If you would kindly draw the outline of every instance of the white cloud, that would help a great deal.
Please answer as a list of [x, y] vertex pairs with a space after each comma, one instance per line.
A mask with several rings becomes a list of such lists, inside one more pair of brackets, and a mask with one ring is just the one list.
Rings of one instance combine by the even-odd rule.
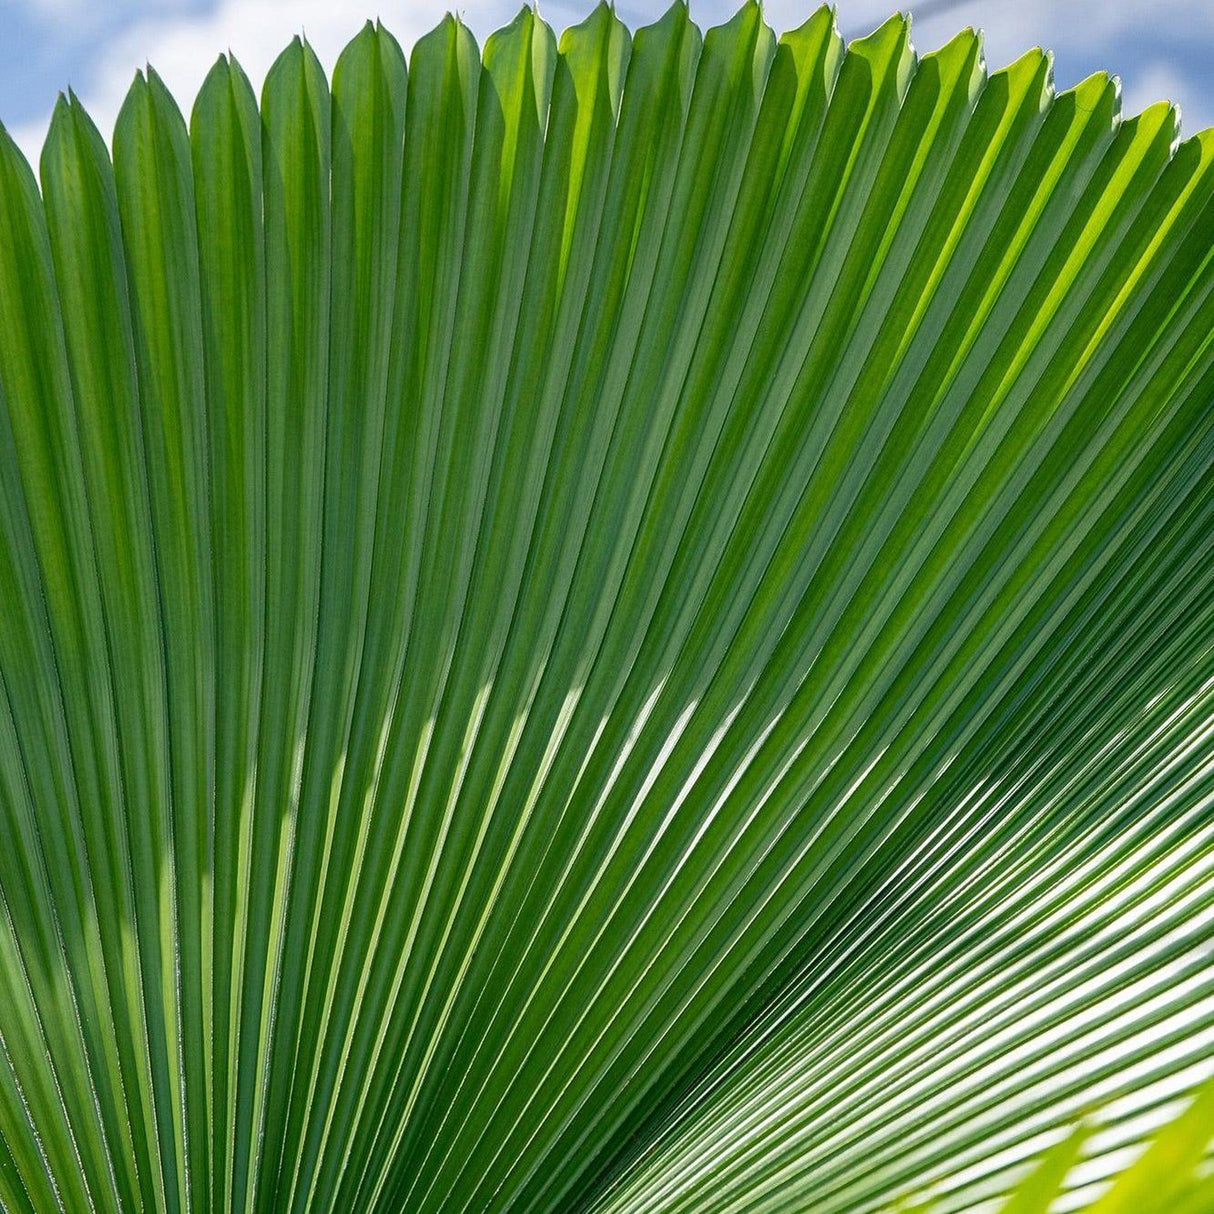
[[[984, 28], [987, 60], [994, 68], [1008, 63], [1035, 44], [1057, 51], [1059, 79], [1064, 87], [1098, 65], [1123, 76], [1126, 112], [1135, 113], [1151, 102], [1165, 97], [1183, 103], [1186, 132], [1214, 122], [1214, 97], [1209, 86], [1162, 57], [1148, 39], [1178, 29], [1192, 46], [1214, 45], [1214, 5], [1202, 0], [1156, 0], [1149, 6], [1118, 0], [964, 0], [914, 21], [914, 43], [923, 51], [940, 45], [966, 23]], [[187, 112], [218, 52], [231, 49], [257, 87], [274, 58], [296, 33], [303, 31], [328, 69], [377, 0], [223, 0], [210, 12], [189, 11], [190, 0], [161, 0], [149, 11], [148, 0], [115, 0], [103, 9], [111, 26], [88, 48], [83, 81], [72, 82], [107, 137], [135, 71], [150, 61]], [[11, 0], [46, 22], [47, 36], [80, 36], [103, 7], [94, 0]], [[378, 0], [378, 15], [406, 48], [441, 16], [443, 0]], [[915, 8], [909, 0], [840, 0], [839, 25], [850, 35], [874, 28], [896, 6]], [[469, 0], [460, 14], [481, 37], [511, 18], [520, 0]], [[767, 19], [779, 30], [802, 22], [817, 0], [764, 0]], [[546, 0], [541, 9], [558, 28], [588, 12], [594, 0]], [[738, 0], [692, 0], [692, 12], [704, 26], [729, 18]], [[31, 158], [38, 155], [50, 114], [16, 128], [12, 134]], [[623, 9], [630, 23], [658, 16], [669, 0], [628, 0]]]
[[[960, 0], [943, 10], [913, 17], [912, 36], [917, 49], [924, 52], [940, 46], [966, 24], [983, 30], [985, 57], [992, 70], [1004, 66], [1037, 45], [1055, 52], [1059, 86], [1067, 87], [1098, 67], [1122, 78], [1124, 113], [1136, 113], [1155, 101], [1166, 99], [1181, 102], [1186, 133], [1214, 124], [1214, 90], [1209, 79], [1161, 57], [1163, 47], [1192, 48], [1195, 58], [1207, 60], [1214, 45], [1214, 5], [1207, 0], [1153, 0], [1149, 5], [1130, 0]], [[915, 10], [913, 0], [838, 0], [840, 29], [851, 36], [875, 28], [895, 8]], [[765, 0], [765, 13], [776, 28], [784, 28], [805, 17], [805, 0]]]
[[[1081, 43], [1098, 49], [1120, 41], [1127, 32], [1145, 29], [1183, 28], [1191, 35], [1214, 34], [1214, 7], [1201, 0], [1152, 0], [1150, 6], [1124, 0], [1003, 0], [960, 0], [934, 12], [925, 2], [925, 12], [914, 19], [914, 28], [926, 50], [943, 41], [965, 24], [980, 26], [998, 42], [1017, 47], [1014, 53], [1036, 44]], [[896, 8], [915, 10], [914, 0], [838, 0], [840, 26], [849, 29], [873, 28]], [[807, 10], [801, 0], [772, 0], [764, 6], [774, 23], [787, 14], [803, 18]]]
[[75, 45], [86, 43], [90, 38], [103, 37], [152, 11], [159, 20], [178, 19], [197, 6], [198, 0], [151, 0], [151, 8], [147, 0], [0, 0], [12, 12], [21, 13], [49, 38]]
[[[1176, 101], [1185, 96], [1187, 90], [1185, 78], [1171, 65], [1158, 59], [1140, 66], [1128, 79], [1123, 81], [1123, 111], [1128, 114], [1138, 113], [1157, 101], [1164, 100]], [[1182, 105], [1181, 116], [1184, 130], [1190, 133], [1197, 128]]]
[[[150, 62], [187, 115], [198, 90], [219, 53], [231, 51], [257, 88], [277, 56], [296, 34], [303, 33], [329, 71], [343, 48], [369, 16], [362, 6], [321, 0], [225, 0], [209, 13], [164, 15], [160, 13], [138, 20], [99, 46], [90, 65], [90, 82], [76, 91], [107, 140], [135, 72]], [[427, 0], [387, 0], [378, 4], [378, 16], [406, 49], [422, 34], [436, 24], [443, 10]], [[12, 135], [32, 162], [40, 152], [50, 115], [14, 128]], [[507, 21], [513, 10], [497, 0], [481, 7], [492, 28]], [[66, 8], [77, 0], [33, 0], [36, 4]]]

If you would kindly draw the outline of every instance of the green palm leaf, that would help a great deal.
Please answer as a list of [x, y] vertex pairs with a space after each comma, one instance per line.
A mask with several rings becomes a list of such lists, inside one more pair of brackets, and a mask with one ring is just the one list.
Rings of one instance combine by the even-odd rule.
[[41, 160], [41, 187], [6, 134], [0, 143], [0, 1205], [4, 1211], [598, 1211], [625, 1214], [880, 1210], [923, 1199], [939, 1210], [1209, 1210], [1210, 1089], [1126, 1171], [1143, 1144], [1210, 1072], [1214, 1013], [1214, 134], [1182, 141], [1170, 106], [1122, 118], [1117, 82], [1101, 75], [1057, 96], [1042, 52], [989, 74], [973, 32], [918, 57], [900, 16], [845, 49], [827, 9], [777, 40], [754, 4], [702, 38], [682, 4], [632, 35], [605, 5], [559, 39], [529, 8], [483, 46], [450, 17], [405, 55], [386, 30], [367, 25], [327, 79], [305, 42], [287, 47], [256, 97], [234, 60], [218, 60], [187, 123], [153, 71], [136, 78], [117, 124], [112, 155], [75, 97], [60, 99]]

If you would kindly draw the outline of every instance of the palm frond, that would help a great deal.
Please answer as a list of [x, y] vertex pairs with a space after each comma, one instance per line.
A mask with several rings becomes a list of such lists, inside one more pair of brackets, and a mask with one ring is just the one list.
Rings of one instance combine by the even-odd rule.
[[41, 187], [7, 134], [0, 144], [0, 1209], [15, 1214], [127, 1211], [646, 1212], [877, 1211], [924, 1199], [936, 1210], [1208, 1210], [1209, 1087], [1170, 1130], [1154, 1134], [1212, 1072], [1214, 985], [1214, 131], [1182, 141], [1170, 105], [1123, 117], [1117, 82], [1100, 74], [1057, 96], [1043, 52], [989, 73], [973, 31], [920, 57], [900, 16], [846, 47], [827, 8], [777, 39], [753, 2], [703, 36], [681, 4], [632, 34], [605, 4], [558, 39], [530, 7], [483, 45], [450, 17], [405, 54], [384, 28], [367, 24], [327, 76], [300, 38], [274, 64], [259, 100], [234, 59], [217, 61], [187, 122], [153, 70], [136, 77], [108, 148], [75, 96], [60, 99], [41, 160]]

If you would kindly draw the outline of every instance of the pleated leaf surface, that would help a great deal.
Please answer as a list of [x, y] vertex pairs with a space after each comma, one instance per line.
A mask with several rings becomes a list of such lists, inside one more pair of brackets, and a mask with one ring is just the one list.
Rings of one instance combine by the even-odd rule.
[[75, 96], [60, 99], [36, 175], [0, 132], [0, 1208], [8, 1214], [112, 1212], [704, 1214], [934, 1210], [1209, 1210], [1210, 1087], [1158, 1137], [1214, 1065], [1214, 132], [1184, 139], [1170, 105], [1122, 115], [1118, 82], [1101, 74], [1057, 95], [1044, 52], [989, 72], [973, 31], [920, 55], [901, 16], [845, 47], [828, 9], [777, 38], [754, 3], [702, 35], [682, 4], [633, 32], [605, 5], [558, 38], [530, 7], [483, 45], [450, 17], [408, 51], [368, 23], [327, 76], [302, 38], [278, 58], [259, 97], [231, 56], [210, 71], [188, 122], [153, 69], [136, 77], [108, 146]]

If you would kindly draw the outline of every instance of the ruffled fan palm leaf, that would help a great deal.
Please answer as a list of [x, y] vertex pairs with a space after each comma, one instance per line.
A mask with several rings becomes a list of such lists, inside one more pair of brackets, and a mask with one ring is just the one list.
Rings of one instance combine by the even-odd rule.
[[682, 5], [632, 35], [606, 6], [558, 39], [530, 9], [484, 44], [449, 18], [405, 55], [384, 29], [367, 26], [326, 78], [306, 43], [291, 44], [256, 97], [235, 61], [217, 62], [187, 123], [153, 71], [133, 83], [109, 152], [77, 100], [60, 100], [41, 160], [41, 186], [6, 135], [0, 150], [0, 1206], [10, 1214], [150, 1211], [693, 1214], [873, 1211], [928, 1201], [936, 1211], [1061, 1208], [1210, 1210], [1202, 1163], [1214, 1121], [1208, 1092], [1110, 1189], [1109, 1184], [1212, 1069], [1214, 983], [1214, 135], [1182, 141], [1169, 105], [1123, 119], [1116, 81], [1099, 75], [1056, 97], [1042, 52], [989, 74], [973, 32], [917, 58], [903, 17], [845, 48], [826, 9], [778, 40], [753, 4], [702, 37]]

